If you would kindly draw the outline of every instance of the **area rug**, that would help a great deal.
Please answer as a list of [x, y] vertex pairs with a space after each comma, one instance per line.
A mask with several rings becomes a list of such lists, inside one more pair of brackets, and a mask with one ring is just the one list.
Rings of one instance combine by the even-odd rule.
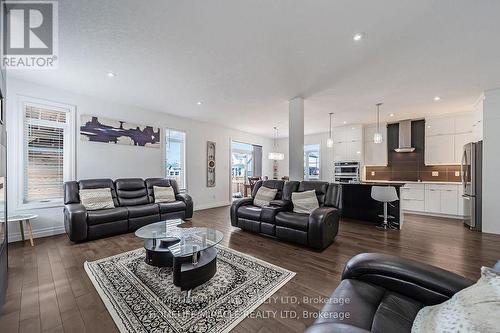
[[139, 249], [91, 262], [85, 262], [84, 266], [87, 273], [116, 324], [121, 332], [228, 332], [292, 278], [296, 273], [277, 266], [217, 244], [217, 273], [210, 281], [192, 290], [191, 297], [187, 299], [187, 293], [172, 285], [172, 268], [157, 268], [144, 263], [145, 249]]

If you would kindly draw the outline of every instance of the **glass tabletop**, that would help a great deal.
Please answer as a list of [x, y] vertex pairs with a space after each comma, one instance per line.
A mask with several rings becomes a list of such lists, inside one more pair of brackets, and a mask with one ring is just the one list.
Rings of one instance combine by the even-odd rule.
[[214, 229], [203, 227], [184, 228], [178, 225], [183, 224], [183, 220], [169, 220], [151, 224], [138, 229], [135, 233], [137, 237], [147, 239], [168, 240], [177, 239], [180, 241], [167, 247], [174, 256], [188, 256], [200, 251], [205, 250], [221, 242], [223, 238], [222, 232]]
[[140, 238], [147, 239], [155, 239], [178, 238], [176, 235], [177, 230], [177, 226], [184, 222], [180, 219], [172, 219], [174, 220], [169, 220], [153, 223], [142, 227], [135, 231], [135, 235]]

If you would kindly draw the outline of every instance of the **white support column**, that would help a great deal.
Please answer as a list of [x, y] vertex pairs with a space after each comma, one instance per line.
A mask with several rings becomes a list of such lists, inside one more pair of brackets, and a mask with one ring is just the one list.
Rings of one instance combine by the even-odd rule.
[[304, 174], [304, 99], [300, 97], [297, 97], [289, 101], [289, 174], [290, 180], [303, 180]]
[[500, 185], [500, 175], [499, 171], [500, 163], [500, 157], [498, 145], [500, 141], [500, 89], [486, 91], [484, 94], [483, 109], [483, 178], [482, 201], [482, 232], [500, 234], [500, 209], [498, 204], [500, 200], [500, 195], [499, 191]]

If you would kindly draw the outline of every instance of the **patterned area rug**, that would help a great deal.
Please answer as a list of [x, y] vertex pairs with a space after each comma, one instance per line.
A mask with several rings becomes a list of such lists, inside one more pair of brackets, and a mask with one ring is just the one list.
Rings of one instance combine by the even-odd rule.
[[172, 284], [172, 268], [157, 268], [144, 263], [145, 249], [139, 249], [84, 264], [86, 271], [115, 322], [121, 332], [228, 332], [293, 277], [295, 273], [223, 246], [217, 245], [217, 273], [210, 281], [192, 290], [190, 299], [186, 299], [186, 294]]

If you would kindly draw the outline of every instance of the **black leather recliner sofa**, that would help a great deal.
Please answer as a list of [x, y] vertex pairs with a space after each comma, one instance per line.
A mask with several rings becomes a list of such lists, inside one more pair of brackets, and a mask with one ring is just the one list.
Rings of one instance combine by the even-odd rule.
[[[252, 197], [240, 199], [233, 202], [231, 209], [231, 224], [236, 227], [253, 232], [259, 233], [308, 246], [318, 250], [324, 249], [332, 243], [337, 233], [341, 210], [341, 185], [318, 181], [292, 181], [286, 182], [278, 180], [257, 181], [252, 193]], [[300, 192], [314, 189], [320, 206], [310, 214], [302, 214], [293, 212], [293, 206], [291, 198], [293, 192]], [[258, 190], [261, 186], [278, 189], [275, 200], [271, 201], [269, 206], [259, 207], [253, 205], [253, 200]]]
[[[190, 195], [179, 193], [176, 181], [172, 179], [152, 178], [144, 180], [140, 178], [124, 178], [113, 181], [109, 179], [94, 179], [64, 182], [64, 219], [65, 229], [71, 241], [83, 241], [96, 239], [112, 235], [130, 232], [148, 224], [164, 220], [177, 218], [188, 219], [193, 216], [193, 203]], [[110, 209], [88, 210], [80, 203], [79, 189], [92, 189], [94, 188], [110, 188], [115, 207]], [[153, 186], [172, 186], [177, 201], [170, 203], [154, 203]]]
[[472, 285], [474, 282], [456, 274], [427, 264], [395, 256], [376, 253], [366, 253], [357, 255], [349, 260], [344, 269], [341, 282], [323, 308], [314, 324], [307, 329], [305, 333], [336, 333], [399, 332], [411, 332], [412, 325], [419, 310], [425, 306], [434, 305], [441, 303], [449, 299], [457, 292]]

